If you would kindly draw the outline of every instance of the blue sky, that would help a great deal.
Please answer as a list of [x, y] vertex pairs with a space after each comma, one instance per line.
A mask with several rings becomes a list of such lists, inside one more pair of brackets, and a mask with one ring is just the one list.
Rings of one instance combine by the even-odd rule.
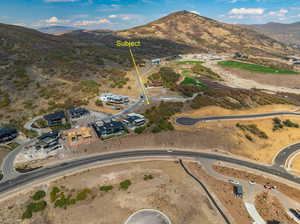
[[34, 28], [55, 25], [71, 26], [89, 29], [122, 29], [146, 23], [175, 11], [184, 10], [192, 11], [201, 15], [225, 22], [230, 23], [241, 23], [245, 24], [256, 23], [264, 23], [272, 21], [288, 23], [300, 21], [300, 0], [0, 0], [0, 22], [4, 23], [21, 25]]

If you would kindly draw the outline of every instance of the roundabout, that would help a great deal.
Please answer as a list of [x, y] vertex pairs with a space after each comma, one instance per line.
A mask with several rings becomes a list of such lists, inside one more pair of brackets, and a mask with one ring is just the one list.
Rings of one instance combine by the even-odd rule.
[[143, 209], [134, 213], [129, 217], [125, 223], [126, 224], [171, 224], [171, 222], [169, 218], [163, 213], [157, 210], [151, 209]]

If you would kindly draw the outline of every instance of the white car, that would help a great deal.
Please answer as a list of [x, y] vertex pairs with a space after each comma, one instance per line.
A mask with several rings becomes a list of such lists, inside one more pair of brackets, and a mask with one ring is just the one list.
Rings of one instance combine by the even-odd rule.
[[251, 180], [250, 179], [249, 184], [254, 185], [256, 184], [256, 182]]
[[228, 181], [232, 184], [239, 185], [240, 184], [239, 181], [235, 180], [230, 180]]
[[172, 153], [174, 151], [171, 150], [167, 150], [167, 152]]

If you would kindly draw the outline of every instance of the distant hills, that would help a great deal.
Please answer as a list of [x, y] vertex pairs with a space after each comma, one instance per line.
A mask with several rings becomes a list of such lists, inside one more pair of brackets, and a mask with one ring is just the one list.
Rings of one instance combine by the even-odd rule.
[[[296, 50], [278, 41], [243, 26], [227, 24], [186, 11], [179, 11], [142, 26], [120, 31], [100, 30], [75, 30], [71, 27], [46, 27], [39, 31], [19, 26], [0, 24], [0, 121], [10, 121], [21, 123], [33, 114], [42, 114], [46, 111], [78, 105], [87, 104], [97, 95], [98, 91], [109, 91], [113, 88], [129, 88], [126, 85], [125, 72], [132, 68], [128, 48], [118, 48], [114, 44], [116, 40], [141, 40], [143, 46], [134, 49], [137, 61], [141, 63], [147, 59], [191, 52], [208, 52], [233, 53], [239, 51], [247, 54], [280, 57], [291, 54]], [[62, 35], [50, 35], [54, 32], [61, 31]]]
[[76, 30], [80, 30], [79, 28], [64, 26], [50, 26], [48, 27], [44, 27], [38, 28], [38, 31], [49, 34], [59, 35], [65, 33]]
[[293, 23], [289, 24], [278, 23], [274, 22], [269, 22], [271, 23], [263, 24], [246, 25], [246, 27], [250, 28], [261, 33], [269, 36], [275, 39], [284, 43], [291, 44], [295, 44], [300, 45], [300, 22]]

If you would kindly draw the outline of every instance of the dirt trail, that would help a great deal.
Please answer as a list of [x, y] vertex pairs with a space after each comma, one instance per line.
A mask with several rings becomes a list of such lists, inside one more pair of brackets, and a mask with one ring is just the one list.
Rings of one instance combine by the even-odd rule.
[[221, 67], [217, 65], [217, 62], [207, 62], [203, 65], [209, 68], [213, 71], [221, 76], [224, 81], [223, 85], [224, 84], [227, 86], [235, 88], [251, 89], [254, 88], [258, 89], [262, 89], [273, 92], [282, 92], [300, 94], [300, 89], [296, 89], [285, 87], [270, 85], [266, 84], [262, 84], [255, 81], [239, 77], [235, 75], [230, 72], [226, 71]]

